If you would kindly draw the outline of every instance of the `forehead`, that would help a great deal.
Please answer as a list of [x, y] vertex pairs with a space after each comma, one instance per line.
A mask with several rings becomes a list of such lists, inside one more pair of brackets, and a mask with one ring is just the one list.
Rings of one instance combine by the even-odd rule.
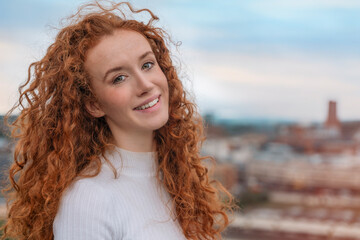
[[101, 68], [106, 66], [127, 62], [132, 60], [147, 51], [152, 51], [151, 47], [147, 39], [141, 34], [137, 32], [132, 30], [127, 30], [122, 29], [118, 30], [115, 30], [113, 34], [109, 35], [103, 36], [95, 46], [88, 50], [86, 55], [85, 66], [89, 71], [94, 70], [94, 65]]

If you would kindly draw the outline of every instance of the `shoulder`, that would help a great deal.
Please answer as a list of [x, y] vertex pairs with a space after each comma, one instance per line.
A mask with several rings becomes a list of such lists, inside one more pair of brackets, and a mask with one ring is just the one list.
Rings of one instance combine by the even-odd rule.
[[84, 178], [76, 181], [64, 192], [60, 202], [59, 208], [53, 224], [53, 229], [55, 240], [62, 239], [113, 239], [117, 234], [116, 230], [118, 227], [118, 219], [112, 218], [112, 207], [114, 204], [113, 194], [110, 188], [96, 177], [92, 178]]

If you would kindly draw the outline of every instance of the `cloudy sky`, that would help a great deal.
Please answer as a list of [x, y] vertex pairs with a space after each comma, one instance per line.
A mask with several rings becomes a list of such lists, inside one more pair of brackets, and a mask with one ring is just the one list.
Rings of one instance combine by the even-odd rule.
[[[193, 94], [202, 113], [212, 112], [221, 118], [292, 120], [304, 122], [323, 121], [326, 115], [328, 100], [338, 101], [338, 112], [341, 120], [360, 120], [360, 0], [241, 0], [132, 0], [134, 7], [150, 9], [161, 18], [157, 24], [167, 30], [175, 41], [181, 41], [182, 45], [173, 53], [180, 59], [182, 76], [187, 87]], [[56, 34], [62, 19], [75, 12], [78, 6], [86, 1], [62, 0], [0, 0], [0, 114], [5, 113], [18, 98], [17, 88], [26, 78], [28, 64], [41, 58]]]

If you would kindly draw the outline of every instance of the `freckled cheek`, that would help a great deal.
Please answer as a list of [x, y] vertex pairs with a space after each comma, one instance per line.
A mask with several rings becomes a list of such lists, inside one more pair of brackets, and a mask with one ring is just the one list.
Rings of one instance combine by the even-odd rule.
[[123, 109], [129, 108], [129, 107], [131, 108], [129, 95], [125, 93], [123, 94], [115, 92], [116, 93], [107, 93], [106, 97], [103, 100], [105, 106], [106, 104], [106, 108], [111, 109], [116, 109], [120, 111]]
[[164, 92], [168, 93], [168, 81], [165, 75], [163, 73], [162, 76], [158, 78], [159, 80], [158, 84], [161, 86]]

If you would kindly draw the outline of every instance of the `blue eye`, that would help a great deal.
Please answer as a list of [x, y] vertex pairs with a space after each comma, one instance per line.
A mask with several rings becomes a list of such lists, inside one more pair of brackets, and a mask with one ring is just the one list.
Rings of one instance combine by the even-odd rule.
[[154, 63], [150, 62], [145, 63], [142, 67], [142, 69], [151, 69], [153, 67]]
[[122, 82], [125, 80], [125, 75], [120, 75], [116, 77], [113, 81], [114, 84]]

